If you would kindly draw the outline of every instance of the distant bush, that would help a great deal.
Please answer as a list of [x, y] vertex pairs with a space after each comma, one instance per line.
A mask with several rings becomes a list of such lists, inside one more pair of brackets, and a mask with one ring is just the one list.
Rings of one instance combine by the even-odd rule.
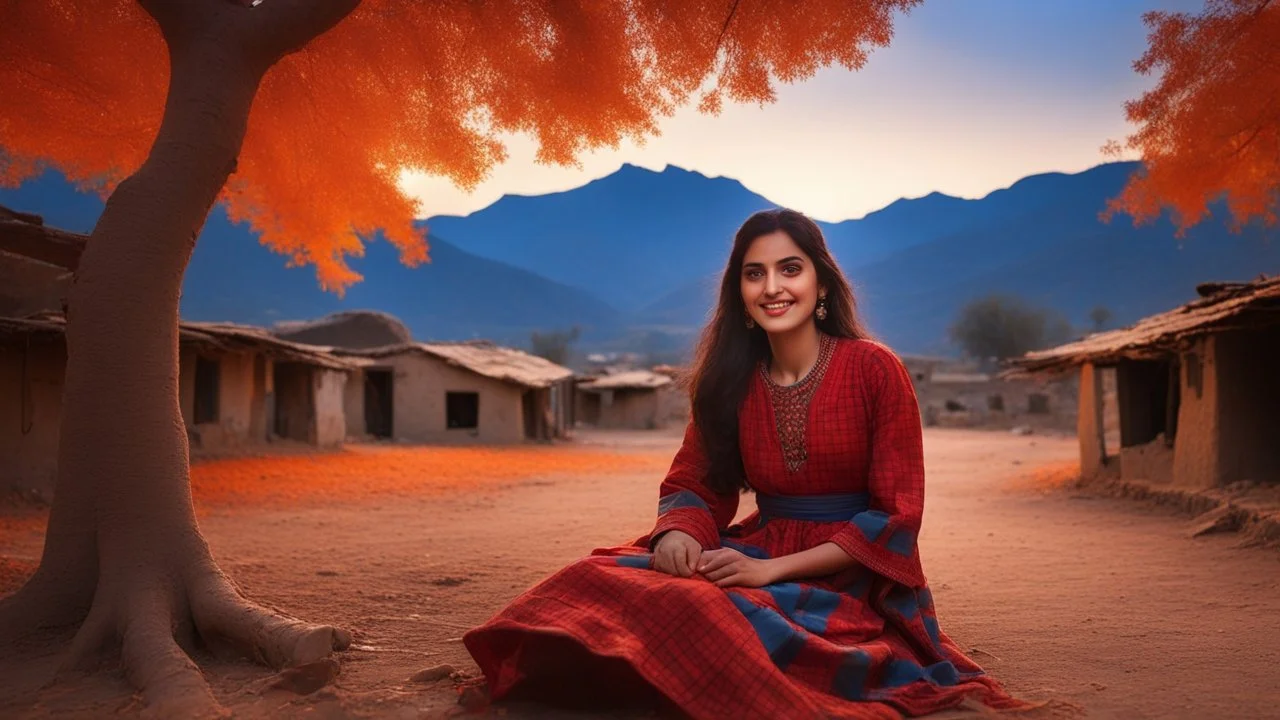
[[531, 350], [533, 354], [560, 365], [567, 365], [572, 344], [580, 337], [580, 329], [576, 326], [567, 331], [555, 331], [543, 333], [534, 331], [531, 336]]
[[1110, 309], [1104, 306], [1097, 306], [1090, 311], [1089, 316], [1090, 320], [1093, 324], [1093, 330], [1096, 332], [1104, 330], [1113, 318], [1113, 315]]
[[1020, 356], [1028, 352], [1067, 342], [1076, 335], [1076, 331], [1062, 314], [1056, 311], [1033, 307], [1024, 300], [1015, 296], [992, 295], [971, 301], [960, 310], [950, 330], [950, 337], [966, 354], [988, 366], [993, 363]]

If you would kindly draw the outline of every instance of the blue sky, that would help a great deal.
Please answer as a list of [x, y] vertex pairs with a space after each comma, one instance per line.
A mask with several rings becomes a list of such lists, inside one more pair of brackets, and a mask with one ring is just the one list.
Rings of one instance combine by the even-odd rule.
[[509, 137], [510, 159], [470, 194], [437, 177], [407, 176], [403, 186], [422, 201], [422, 215], [465, 214], [486, 206], [505, 194], [538, 194], [573, 188], [612, 172], [625, 162], [661, 171], [668, 163], [714, 176], [733, 177], [769, 199], [829, 221], [860, 217], [901, 197], [918, 197], [936, 191], [963, 197], [980, 197], [1030, 174], [1049, 171], [1077, 172], [1107, 160], [1099, 150], [1108, 139], [1122, 139], [1132, 129], [1124, 119], [1123, 102], [1139, 96], [1155, 79], [1138, 75], [1131, 68], [1147, 46], [1142, 13], [1155, 9], [1198, 12], [1203, 0], [928, 0], [911, 12], [897, 17], [892, 46], [874, 52], [863, 70], [827, 69], [805, 83], [780, 86], [776, 103], [764, 106], [730, 106], [718, 117], [704, 116], [689, 107], [663, 123], [662, 134], [639, 147], [631, 143], [582, 157], [580, 168], [544, 167], [533, 162], [534, 145], [525, 137]]

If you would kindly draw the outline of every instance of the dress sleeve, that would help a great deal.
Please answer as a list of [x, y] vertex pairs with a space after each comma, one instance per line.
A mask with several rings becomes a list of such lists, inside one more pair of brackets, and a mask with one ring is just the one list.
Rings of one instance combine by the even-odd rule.
[[683, 443], [660, 487], [657, 523], [647, 543], [651, 550], [662, 534], [673, 529], [692, 535], [706, 550], [720, 547], [720, 531], [728, 527], [736, 514], [739, 502], [739, 493], [717, 494], [707, 485], [708, 461], [695, 423], [691, 420], [685, 431]]
[[924, 470], [921, 420], [915, 392], [908, 373], [901, 361], [887, 349], [876, 348], [866, 360], [864, 374], [870, 411], [869, 509], [856, 515], [831, 540], [861, 564], [894, 581], [912, 587], [923, 587], [925, 582], [917, 545], [924, 504]]

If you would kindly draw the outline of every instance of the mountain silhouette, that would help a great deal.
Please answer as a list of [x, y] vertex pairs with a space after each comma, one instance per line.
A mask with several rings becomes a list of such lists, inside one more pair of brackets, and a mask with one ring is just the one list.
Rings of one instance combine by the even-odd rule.
[[[216, 207], [203, 230], [183, 286], [183, 317], [267, 325], [348, 310], [377, 310], [398, 316], [419, 340], [484, 338], [525, 347], [531, 332], [581, 327], [581, 348], [635, 349], [677, 354], [687, 348], [709, 313], [735, 230], [750, 213], [776, 205], [737, 182], [669, 166], [657, 172], [626, 164], [616, 172], [572, 190], [537, 196], [507, 196], [470, 216], [428, 218], [432, 263], [416, 268], [403, 267], [391, 245], [375, 239], [351, 265], [366, 278], [341, 297], [319, 290], [312, 268], [288, 268], [285, 258], [263, 248], [246, 226], [234, 224]], [[1137, 228], [1125, 215], [1103, 224], [1097, 215], [1138, 167], [1136, 163], [1108, 163], [1076, 174], [1048, 173], [1030, 176], [977, 200], [936, 194], [898, 201], [858, 219], [820, 224], [839, 263], [850, 277], [872, 331], [900, 352], [953, 353], [946, 331], [965, 302], [989, 294], [1011, 294], [1065, 315], [1076, 327], [1088, 327], [1088, 311], [1102, 305], [1111, 311], [1116, 326], [1193, 299], [1195, 283], [1210, 280], [1242, 280], [1280, 272], [1280, 241], [1275, 230], [1252, 225], [1236, 235], [1219, 220], [1205, 222], [1179, 241], [1167, 219]], [[12, 189], [0, 189], [0, 205], [43, 215], [48, 224], [88, 233], [103, 205], [97, 196], [80, 192], [52, 172]]]

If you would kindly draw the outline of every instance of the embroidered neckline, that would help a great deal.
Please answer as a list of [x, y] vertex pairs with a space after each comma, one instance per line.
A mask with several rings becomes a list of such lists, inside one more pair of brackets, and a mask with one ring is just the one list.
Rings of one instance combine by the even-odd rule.
[[760, 363], [759, 368], [772, 402], [775, 424], [782, 449], [783, 458], [788, 471], [794, 472], [800, 468], [807, 459], [807, 423], [810, 404], [824, 376], [834, 352], [836, 339], [824, 333], [820, 335], [819, 356], [811, 369], [795, 384], [781, 385], [774, 381], [770, 375], [767, 361]]

